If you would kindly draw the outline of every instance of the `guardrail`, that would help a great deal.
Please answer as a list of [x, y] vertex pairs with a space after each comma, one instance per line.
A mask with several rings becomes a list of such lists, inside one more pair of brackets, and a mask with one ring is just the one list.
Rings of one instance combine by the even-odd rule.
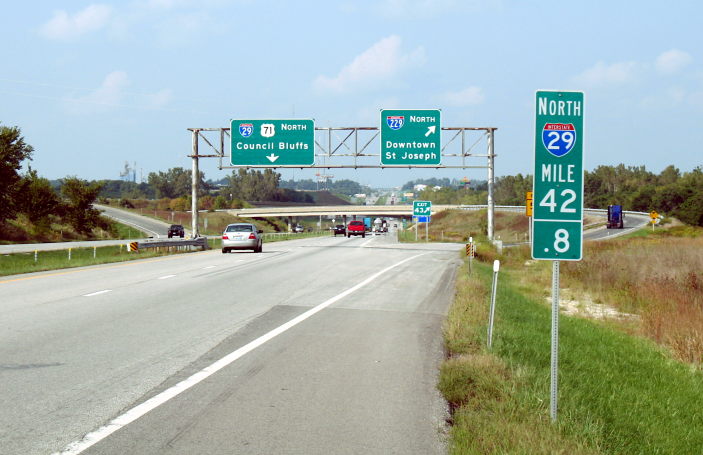
[[208, 242], [206, 237], [200, 237], [193, 239], [182, 239], [160, 240], [150, 240], [135, 242], [137, 249], [148, 248], [177, 248], [175, 249], [198, 247], [204, 250], [210, 249], [209, 248]]

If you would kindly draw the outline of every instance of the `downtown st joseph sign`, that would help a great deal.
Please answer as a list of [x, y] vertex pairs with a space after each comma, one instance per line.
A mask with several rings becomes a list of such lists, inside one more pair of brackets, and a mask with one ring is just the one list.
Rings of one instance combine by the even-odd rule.
[[380, 150], [380, 161], [382, 166], [410, 166], [439, 165], [441, 160], [441, 111], [437, 109], [381, 109], [380, 134], [381, 143]]
[[583, 150], [584, 137], [583, 120], [584, 98], [583, 92], [553, 91], [537, 91], [536, 96], [536, 113], [534, 155], [533, 208], [533, 227], [532, 258], [542, 260], [577, 261], [582, 259], [583, 241], [582, 237], [583, 223]]

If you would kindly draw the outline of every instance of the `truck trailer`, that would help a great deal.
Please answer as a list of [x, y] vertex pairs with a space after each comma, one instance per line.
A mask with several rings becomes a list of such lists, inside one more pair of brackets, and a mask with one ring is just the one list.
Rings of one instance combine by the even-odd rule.
[[608, 210], [607, 229], [615, 228], [619, 229], [623, 229], [624, 225], [624, 216], [621, 205], [609, 205]]

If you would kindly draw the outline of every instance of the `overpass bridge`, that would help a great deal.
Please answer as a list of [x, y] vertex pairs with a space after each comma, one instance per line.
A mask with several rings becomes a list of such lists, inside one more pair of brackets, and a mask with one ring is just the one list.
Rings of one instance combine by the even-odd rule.
[[[358, 216], [380, 216], [401, 218], [405, 217], [410, 218], [413, 212], [413, 205], [341, 205], [339, 206], [306, 206], [266, 207], [235, 209], [225, 210], [230, 214], [234, 216], [248, 218], [279, 217], [287, 217], [289, 230], [292, 229], [293, 219], [300, 217], [326, 216], [340, 219], [340, 223], [347, 224], [349, 218], [354, 219]], [[454, 205], [437, 205], [433, 204], [431, 214], [435, 214], [448, 209], [455, 209], [476, 210], [487, 208], [487, 205], [468, 206]]]
[[[230, 215], [241, 217], [296, 217], [319, 216], [344, 216], [351, 217], [360, 215], [369, 216], [386, 216], [393, 217], [412, 216], [413, 209], [413, 205], [340, 205], [338, 206], [313, 206], [281, 207], [267, 207], [234, 209], [226, 210]], [[458, 208], [463, 207], [456, 205], [432, 205], [432, 214], [451, 208]]]

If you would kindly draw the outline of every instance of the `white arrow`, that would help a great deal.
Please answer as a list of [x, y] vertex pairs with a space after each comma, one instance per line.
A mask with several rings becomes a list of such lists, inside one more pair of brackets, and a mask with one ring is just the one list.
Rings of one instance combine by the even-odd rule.
[[435, 133], [436, 131], [436, 125], [432, 125], [434, 126], [429, 126], [428, 129], [427, 134], [426, 132], [425, 137], [427, 137], [431, 134]]
[[268, 158], [272, 163], [274, 162], [280, 157], [278, 156], [277, 156], [272, 153], [271, 154], [271, 155], [265, 157]]

